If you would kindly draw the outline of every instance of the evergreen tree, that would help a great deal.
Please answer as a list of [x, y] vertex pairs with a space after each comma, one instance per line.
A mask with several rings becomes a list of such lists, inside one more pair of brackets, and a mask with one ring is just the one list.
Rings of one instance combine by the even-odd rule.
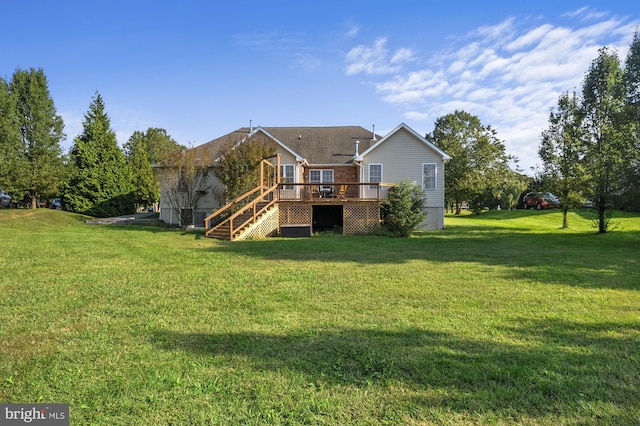
[[21, 192], [26, 186], [26, 181], [20, 183], [21, 177], [20, 171], [29, 169], [26, 163], [17, 112], [15, 98], [10, 94], [9, 85], [4, 79], [0, 78], [0, 188], [14, 196]]
[[419, 225], [426, 217], [425, 209], [426, 203], [424, 191], [418, 187], [415, 183], [407, 180], [402, 180], [397, 185], [390, 188], [385, 202], [381, 207], [381, 211], [383, 218], [383, 232], [395, 237], [408, 237]]
[[28, 71], [19, 69], [15, 71], [10, 86], [10, 92], [14, 98], [19, 129], [21, 136], [21, 145], [17, 154], [15, 191], [25, 192], [31, 197], [32, 207], [36, 207], [38, 198], [55, 194], [64, 177], [60, 142], [65, 136], [63, 132], [64, 123], [61, 117], [57, 115], [53, 100], [50, 96], [46, 77], [42, 69], [32, 68]]
[[135, 131], [124, 147], [128, 165], [131, 175], [131, 181], [134, 188], [135, 200], [136, 204], [144, 206], [159, 201], [160, 191], [158, 178], [149, 160], [147, 142], [145, 134], [139, 131]]
[[115, 133], [110, 126], [110, 120], [105, 111], [103, 100], [101, 94], [95, 93], [83, 123], [83, 133], [75, 138], [70, 157], [72, 170], [64, 195], [64, 203], [67, 210], [99, 217], [107, 217], [131, 213], [135, 211], [133, 191], [124, 154], [118, 147]]

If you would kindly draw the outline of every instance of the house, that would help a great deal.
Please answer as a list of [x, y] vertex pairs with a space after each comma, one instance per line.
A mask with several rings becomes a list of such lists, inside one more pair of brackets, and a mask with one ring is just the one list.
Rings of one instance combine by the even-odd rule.
[[[365, 233], [379, 222], [380, 205], [390, 185], [405, 179], [415, 183], [425, 191], [427, 216], [420, 229], [436, 230], [444, 228], [444, 165], [451, 157], [418, 134], [403, 122], [385, 136], [376, 135], [374, 131], [357, 126], [315, 127], [268, 127], [242, 128], [192, 149], [212, 165], [228, 147], [257, 138], [275, 142], [277, 157], [268, 160], [273, 169], [274, 181], [265, 183], [250, 196], [254, 206], [249, 208], [249, 198], [223, 205], [215, 196], [220, 193], [221, 183], [212, 171], [206, 175], [208, 189], [198, 202], [195, 211], [188, 211], [196, 224], [206, 223], [207, 234], [216, 235], [213, 229], [224, 227], [223, 222], [242, 219], [242, 227], [260, 228], [257, 216], [264, 217], [263, 231], [247, 232], [248, 237], [269, 235], [298, 226], [314, 231], [341, 228], [345, 234]], [[170, 224], [179, 224], [180, 216], [161, 195], [160, 209], [161, 219]], [[228, 231], [230, 239], [240, 238], [240, 224], [233, 224], [218, 235], [222, 238]], [[261, 214], [255, 213], [260, 205]]]

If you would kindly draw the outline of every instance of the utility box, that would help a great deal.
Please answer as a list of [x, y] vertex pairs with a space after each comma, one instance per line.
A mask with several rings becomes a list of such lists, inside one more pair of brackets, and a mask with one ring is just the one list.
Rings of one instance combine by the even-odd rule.
[[280, 225], [280, 236], [288, 238], [307, 237], [312, 237], [312, 224], [288, 224], [286, 225]]

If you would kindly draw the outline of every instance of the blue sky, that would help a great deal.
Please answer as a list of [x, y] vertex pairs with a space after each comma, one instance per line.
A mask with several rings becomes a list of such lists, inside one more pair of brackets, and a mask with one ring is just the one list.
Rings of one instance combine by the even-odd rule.
[[492, 1], [401, 1], [191, 1], [35, 1], [26, 2], [11, 1], [3, 3], [0, 30], [0, 76], [9, 80], [16, 68], [44, 68], [58, 113], [64, 118], [67, 149], [82, 130], [82, 120], [96, 91], [101, 92], [119, 143], [124, 144], [135, 130], [162, 127], [180, 143], [195, 146], [244, 126], [296, 126], [359, 125], [384, 135], [403, 121], [422, 135], [433, 130], [435, 119], [459, 108], [480, 117], [483, 123], [494, 127], [509, 152], [520, 159], [520, 166], [527, 174], [538, 163], [537, 150], [540, 134], [546, 125], [548, 113], [562, 91], [578, 89], [600, 46], [616, 47], [623, 61], [636, 28], [640, 25], [640, 9], [631, 1]]

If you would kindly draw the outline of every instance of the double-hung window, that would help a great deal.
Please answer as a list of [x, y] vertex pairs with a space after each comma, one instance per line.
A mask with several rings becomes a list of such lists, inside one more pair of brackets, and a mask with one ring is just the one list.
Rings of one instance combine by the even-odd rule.
[[[309, 171], [309, 179], [310, 183], [325, 184], [329, 184], [333, 183], [334, 179], [334, 173], [333, 169], [316, 169]], [[319, 185], [317, 189], [321, 194], [328, 194], [332, 192], [332, 186], [327, 186]]]
[[[369, 164], [369, 182], [372, 183], [378, 183], [383, 181], [383, 177], [382, 164]], [[375, 185], [370, 185], [369, 188], [370, 190], [374, 190], [378, 187]]]
[[[280, 164], [280, 171], [281, 183], [294, 183], [294, 176], [295, 164]], [[283, 189], [293, 189], [293, 185], [285, 185]]]
[[422, 185], [422, 189], [427, 190], [436, 190], [437, 172], [436, 163], [423, 163], [422, 167], [423, 179]]
[[333, 183], [334, 177], [334, 173], [333, 169], [317, 169], [315, 170], [310, 170], [309, 175], [309, 181], [312, 183]]

